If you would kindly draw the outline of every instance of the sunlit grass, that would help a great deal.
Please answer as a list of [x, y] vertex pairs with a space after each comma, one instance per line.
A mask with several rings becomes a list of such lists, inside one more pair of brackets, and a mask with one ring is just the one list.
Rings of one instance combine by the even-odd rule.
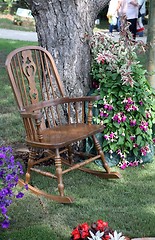
[[[99, 219], [102, 219], [109, 222], [109, 226], [118, 231], [122, 231], [126, 235], [130, 237], [155, 237], [155, 232], [155, 161], [135, 168], [129, 168], [123, 171], [114, 166], [113, 171], [118, 171], [122, 174], [122, 178], [117, 180], [111, 180], [101, 179], [83, 172], [75, 171], [64, 175], [65, 190], [65, 194], [74, 198], [76, 202], [67, 205], [54, 202], [41, 197], [34, 196], [28, 191], [24, 190], [25, 195], [23, 199], [19, 200], [15, 199], [14, 203], [9, 207], [9, 216], [11, 216], [11, 227], [7, 230], [0, 230], [0, 240], [25, 240], [29, 239], [34, 240], [69, 240], [72, 229], [79, 224], [85, 222], [91, 223]], [[23, 46], [37, 44], [28, 42], [7, 40], [0, 40], [0, 45], [1, 49], [0, 54], [0, 117], [0, 140], [3, 145], [15, 145], [20, 142], [24, 142], [24, 131], [21, 119], [18, 113], [17, 108], [4, 65], [7, 54], [14, 49]], [[33, 173], [33, 180], [32, 184], [51, 193], [57, 193], [56, 182], [52, 180]], [[47, 167], [50, 171], [54, 170], [54, 166]]]

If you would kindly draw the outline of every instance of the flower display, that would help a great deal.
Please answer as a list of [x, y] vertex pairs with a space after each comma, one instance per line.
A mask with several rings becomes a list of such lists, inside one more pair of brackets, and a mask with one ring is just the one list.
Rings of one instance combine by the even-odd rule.
[[124, 240], [125, 238], [126, 237], [122, 236], [122, 233], [119, 233], [119, 234], [115, 231], [114, 231], [109, 227], [107, 222], [104, 222], [104, 221], [100, 219], [93, 223], [89, 227], [88, 223], [79, 224], [76, 228], [74, 228], [71, 234], [71, 240], [83, 240], [81, 239], [88, 240]]
[[19, 161], [15, 161], [13, 154], [12, 156], [12, 151], [11, 147], [1, 147], [0, 150], [0, 217], [1, 227], [4, 228], [8, 228], [10, 224], [10, 219], [8, 215], [8, 208], [12, 203], [13, 202], [13, 198], [21, 198], [25, 195], [21, 192], [18, 192], [15, 188], [18, 182], [18, 176], [19, 174], [23, 174], [23, 170], [21, 165]]
[[94, 106], [98, 112], [94, 118], [94, 121], [99, 124], [105, 125], [102, 144], [104, 152], [108, 153], [112, 152], [110, 158], [113, 158], [113, 153], [117, 154], [118, 157], [122, 163], [127, 162], [128, 155], [133, 156], [131, 161], [135, 162], [137, 159], [140, 163], [142, 157], [147, 155], [150, 151], [150, 145], [154, 142], [152, 135], [152, 129], [154, 121], [155, 106], [154, 101], [154, 93], [147, 81], [146, 76], [147, 73], [138, 60], [137, 52], [144, 47], [141, 42], [136, 42], [132, 39], [129, 31], [128, 30], [128, 26], [125, 26], [125, 30], [123, 32], [123, 26], [119, 41], [115, 41], [107, 35], [103, 33], [95, 33], [91, 40], [92, 60], [92, 68], [91, 72], [93, 80], [96, 84], [92, 86], [97, 86], [94, 90], [94, 95], [100, 95], [100, 100], [97, 101]]

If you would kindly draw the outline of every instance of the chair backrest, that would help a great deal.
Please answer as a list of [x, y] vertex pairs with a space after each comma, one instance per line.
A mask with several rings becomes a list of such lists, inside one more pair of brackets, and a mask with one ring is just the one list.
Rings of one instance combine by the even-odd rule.
[[15, 97], [17, 101], [20, 110], [24, 110], [29, 106], [37, 103], [41, 101], [46, 101], [50, 99], [57, 98], [65, 96], [64, 89], [57, 70], [53, 59], [51, 55], [48, 51], [43, 48], [39, 46], [28, 46], [26, 47], [19, 48], [11, 52], [8, 56], [6, 60], [6, 66], [9, 76]]
[[19, 109], [22, 115], [23, 120], [26, 132], [27, 138], [31, 140], [38, 140], [37, 138], [38, 124], [36, 127], [36, 119], [24, 114], [30, 113], [39, 114], [42, 118], [40, 126], [41, 131], [44, 129], [58, 126], [59, 125], [74, 123], [83, 123], [86, 121], [85, 104], [83, 98], [80, 98], [80, 102], [75, 99], [67, 97], [65, 95], [64, 87], [61, 81], [55, 64], [53, 59], [51, 55], [48, 51], [43, 48], [39, 46], [28, 46], [26, 47], [19, 48], [13, 51], [7, 56], [6, 63], [6, 67], [12, 87]]

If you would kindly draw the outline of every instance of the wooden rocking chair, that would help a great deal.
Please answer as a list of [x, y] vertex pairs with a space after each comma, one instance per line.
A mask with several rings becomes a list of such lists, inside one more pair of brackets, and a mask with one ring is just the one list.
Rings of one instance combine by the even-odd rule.
[[[104, 126], [92, 124], [92, 101], [99, 99], [99, 96], [91, 96], [70, 98], [65, 96], [63, 85], [61, 81], [53, 59], [49, 52], [43, 48], [38, 46], [30, 46], [17, 49], [10, 53], [6, 60], [6, 66], [12, 87], [24, 125], [26, 133], [26, 142], [29, 148], [29, 156], [25, 182], [20, 180], [20, 184], [28, 184], [30, 190], [36, 194], [41, 195], [61, 203], [69, 203], [74, 202], [72, 198], [64, 195], [63, 174], [67, 173], [73, 170], [78, 169], [92, 174], [102, 178], [119, 178], [120, 174], [116, 172], [111, 172], [109, 167], [105, 160], [103, 152], [100, 145], [95, 136], [95, 134], [104, 131]], [[34, 171], [45, 176], [56, 179], [58, 185], [59, 195], [51, 195], [29, 184], [31, 171]], [[74, 143], [84, 140], [89, 137], [92, 137], [96, 150], [96, 156], [77, 152], [73, 146]], [[49, 159], [53, 159], [55, 166], [55, 171], [54, 175], [50, 172], [42, 171], [37, 167], [42, 162], [49, 160]], [[99, 171], [83, 166], [97, 159], [101, 159], [103, 165], [104, 171]], [[84, 159], [77, 163], [73, 160], [73, 154], [77, 154]], [[44, 153], [41, 158], [37, 158], [39, 149]], [[85, 102], [88, 101], [88, 114], [85, 113]], [[62, 167], [62, 163], [68, 166], [64, 170]]]

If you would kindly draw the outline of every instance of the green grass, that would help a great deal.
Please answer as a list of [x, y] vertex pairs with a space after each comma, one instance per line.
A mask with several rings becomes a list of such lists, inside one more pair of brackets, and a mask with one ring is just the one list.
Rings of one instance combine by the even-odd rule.
[[9, 80], [7, 74], [6, 75], [5, 62], [6, 58], [9, 53], [16, 48], [28, 45], [33, 45], [38, 43], [31, 42], [8, 40], [0, 39], [0, 50], [1, 48], [0, 55], [0, 100], [0, 145], [3, 144], [3, 145], [10, 144], [17, 142], [23, 142], [24, 138], [24, 131], [22, 123], [20, 117], [18, 113], [13, 94]]
[[[29, 239], [34, 240], [69, 240], [72, 229], [79, 224], [85, 222], [91, 223], [99, 219], [102, 219], [109, 222], [109, 226], [131, 237], [155, 237], [155, 198], [155, 161], [135, 168], [129, 168], [123, 171], [115, 167], [113, 170], [117, 170], [122, 174], [122, 178], [117, 180], [107, 180], [98, 178], [80, 171], [76, 171], [69, 173], [64, 176], [65, 190], [65, 194], [74, 198], [76, 202], [67, 205], [54, 202], [41, 197], [34, 196], [28, 191], [24, 190], [25, 195], [23, 199], [19, 200], [15, 200], [9, 209], [9, 215], [11, 218], [11, 227], [7, 230], [0, 230], [0, 240], [25, 240]], [[19, 116], [5, 68], [4, 64], [7, 54], [14, 49], [22, 46], [36, 44], [28, 42], [7, 40], [0, 40], [0, 100], [0, 140], [3, 145], [10, 145], [14, 147], [20, 142], [24, 142], [24, 131], [21, 120]], [[33, 184], [50, 192], [57, 193], [56, 182], [33, 173]], [[51, 170], [53, 170], [53, 166], [50, 166]]]
[[14, 24], [12, 20], [5, 18], [0, 18], [0, 28], [15, 30], [24, 31], [35, 31], [35, 26], [32, 25], [32, 23], [27, 24], [24, 26], [19, 26]]

